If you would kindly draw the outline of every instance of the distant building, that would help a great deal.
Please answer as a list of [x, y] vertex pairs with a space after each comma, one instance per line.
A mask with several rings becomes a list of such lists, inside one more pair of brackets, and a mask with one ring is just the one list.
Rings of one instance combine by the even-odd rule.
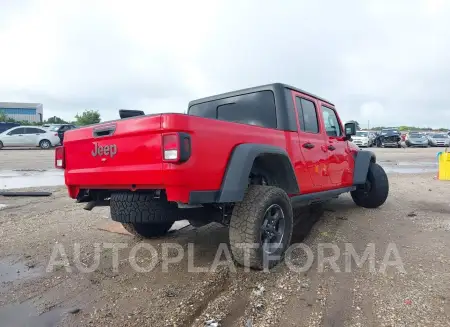
[[43, 105], [39, 103], [20, 103], [4, 102], [0, 102], [0, 112], [3, 112], [9, 118], [11, 118], [17, 121], [38, 122], [43, 122]]

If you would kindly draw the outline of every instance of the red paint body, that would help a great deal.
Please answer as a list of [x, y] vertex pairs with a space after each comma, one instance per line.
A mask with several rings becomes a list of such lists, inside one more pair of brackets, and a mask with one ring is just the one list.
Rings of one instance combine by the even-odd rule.
[[[329, 137], [326, 133], [320, 109], [322, 101], [292, 90], [292, 97], [299, 96], [314, 102], [319, 120], [320, 133], [314, 134], [300, 132], [298, 117], [297, 120], [298, 132], [291, 132], [181, 114], [162, 114], [132, 118], [96, 125], [97, 127], [115, 124], [114, 135], [100, 138], [93, 137], [93, 126], [68, 131], [65, 136], [64, 147], [65, 182], [72, 198], [76, 198], [80, 189], [127, 189], [131, 190], [144, 189], [165, 189], [169, 201], [188, 203], [190, 191], [211, 191], [220, 189], [227, 165], [233, 150], [237, 145], [245, 143], [255, 143], [273, 145], [286, 149], [295, 170], [297, 181], [303, 194], [345, 187], [353, 184], [354, 153], [358, 148], [341, 137]], [[191, 138], [191, 156], [186, 162], [180, 163], [163, 162], [162, 133], [181, 132], [189, 134]], [[115, 144], [118, 152], [113, 156], [91, 156], [95, 142], [102, 146]], [[316, 145], [312, 150], [301, 147], [306, 141]], [[332, 144], [336, 149], [332, 152], [326, 148]], [[327, 102], [326, 106], [333, 108]]]

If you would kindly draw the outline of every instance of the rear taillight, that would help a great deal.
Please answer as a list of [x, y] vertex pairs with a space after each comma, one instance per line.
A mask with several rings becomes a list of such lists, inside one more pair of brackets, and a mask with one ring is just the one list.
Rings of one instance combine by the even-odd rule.
[[162, 139], [163, 161], [168, 162], [172, 162], [174, 163], [187, 161], [190, 157], [191, 153], [191, 139], [189, 134], [185, 133], [169, 133], [167, 134], [162, 134]]
[[55, 148], [55, 168], [62, 169], [66, 168], [65, 167], [65, 155], [64, 146], [60, 146]]

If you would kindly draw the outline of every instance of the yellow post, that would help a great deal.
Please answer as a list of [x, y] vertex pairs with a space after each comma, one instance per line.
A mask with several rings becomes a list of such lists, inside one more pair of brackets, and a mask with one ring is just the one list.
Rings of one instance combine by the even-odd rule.
[[438, 179], [441, 180], [450, 180], [450, 153], [446, 150], [449, 150], [446, 148], [444, 152], [439, 152], [438, 155]]

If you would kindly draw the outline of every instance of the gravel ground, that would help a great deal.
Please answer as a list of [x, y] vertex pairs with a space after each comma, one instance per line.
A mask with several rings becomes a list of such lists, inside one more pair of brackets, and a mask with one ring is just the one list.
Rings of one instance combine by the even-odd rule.
[[[371, 210], [356, 207], [349, 196], [345, 195], [328, 204], [324, 215], [311, 227], [306, 214], [297, 211], [297, 217], [306, 219], [295, 230], [293, 244], [303, 243], [311, 251], [309, 257], [300, 249], [293, 251], [286, 262], [270, 272], [249, 272], [227, 261], [227, 228], [212, 224], [199, 228], [188, 227], [172, 233], [160, 240], [143, 241], [124, 234], [107, 232], [98, 228], [111, 225], [107, 208], [96, 208], [89, 213], [69, 198], [64, 187], [51, 186], [38, 189], [54, 191], [49, 198], [0, 198], [0, 326], [6, 326], [146, 326], [441, 326], [450, 326], [450, 207], [448, 182], [436, 180], [433, 166], [438, 149], [374, 149], [378, 159], [389, 170], [390, 194], [385, 206]], [[0, 170], [27, 169], [53, 169], [53, 151], [29, 150], [1, 150], [0, 155]], [[367, 248], [368, 260], [360, 266], [350, 257], [353, 249], [360, 258]], [[326, 257], [336, 255], [335, 266], [327, 262], [322, 268], [320, 254]], [[176, 262], [165, 266], [164, 254]], [[124, 247], [115, 252], [112, 245]], [[59, 265], [49, 265], [60, 259]], [[308, 267], [308, 258], [314, 259]]]

